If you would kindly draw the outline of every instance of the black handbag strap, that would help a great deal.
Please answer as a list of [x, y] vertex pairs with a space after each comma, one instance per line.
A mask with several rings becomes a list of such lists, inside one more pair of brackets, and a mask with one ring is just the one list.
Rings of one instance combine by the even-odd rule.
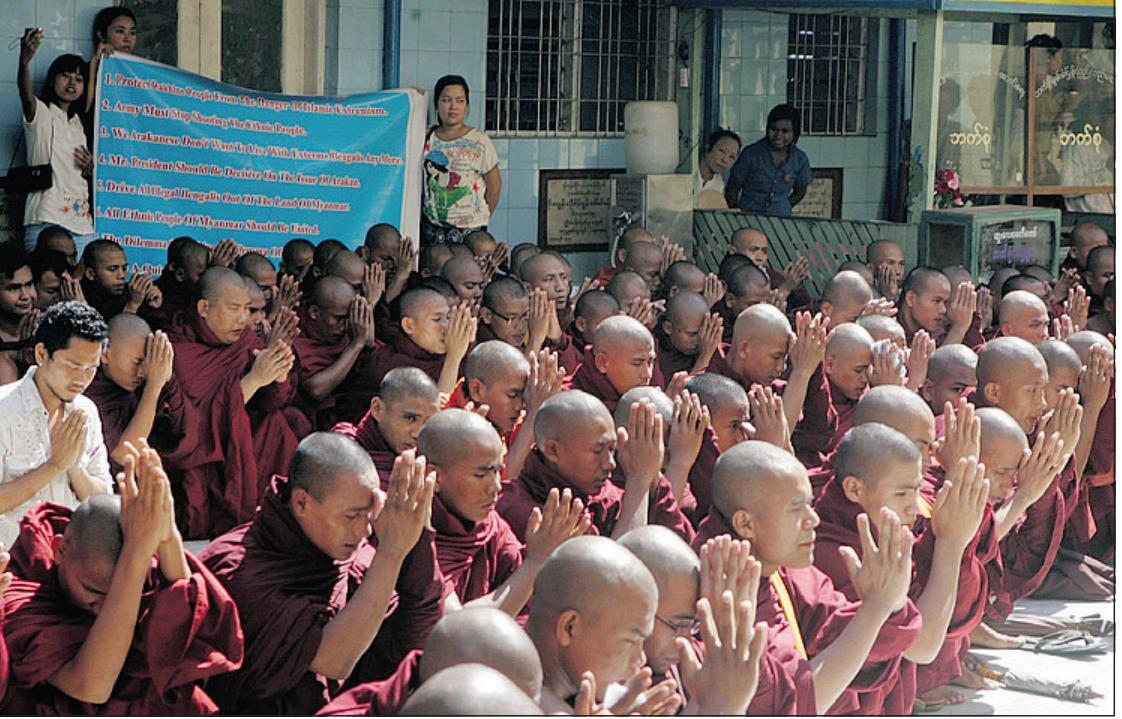
[[[13, 150], [6, 173], [10, 174], [17, 156], [19, 148], [25, 141], [26, 129], [21, 127], [20, 135], [16, 145]], [[48, 149], [48, 165], [51, 165], [53, 158], [53, 145], [55, 129], [55, 124], [48, 114], [48, 119], [51, 124], [51, 139]], [[30, 158], [26, 157], [26, 165], [30, 166]], [[49, 114], [50, 106], [44, 103]]]

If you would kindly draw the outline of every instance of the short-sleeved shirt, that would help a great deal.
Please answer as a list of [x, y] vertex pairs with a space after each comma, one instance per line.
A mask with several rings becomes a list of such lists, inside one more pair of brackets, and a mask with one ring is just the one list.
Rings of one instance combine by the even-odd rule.
[[[50, 432], [48, 424], [48, 414], [34, 381], [35, 367], [31, 367], [22, 379], [0, 387], [0, 437], [0, 481], [5, 482], [15, 480], [43, 465], [50, 457]], [[64, 418], [74, 411], [83, 412], [87, 418], [86, 434], [80, 461], [88, 474], [112, 486], [107, 454], [103, 439], [102, 428], [97, 408], [93, 401], [83, 395], [78, 395], [64, 410]], [[72, 508], [78, 506], [78, 499], [70, 485], [66, 472], [54, 477], [26, 502], [8, 512], [0, 514], [0, 540], [6, 548], [11, 546], [19, 531], [19, 521], [27, 511], [41, 502], [52, 502]]]
[[743, 183], [737, 204], [745, 212], [787, 216], [793, 215], [789, 197], [793, 189], [808, 187], [813, 179], [808, 156], [794, 145], [789, 146], [787, 159], [777, 167], [773, 163], [768, 142], [765, 138], [745, 147], [729, 172], [730, 179], [734, 177], [739, 178]]
[[463, 228], [485, 227], [490, 221], [490, 212], [485, 196], [486, 187], [483, 177], [498, 165], [497, 153], [491, 139], [480, 130], [473, 128], [462, 137], [449, 141], [442, 140], [435, 131], [430, 134], [424, 150], [424, 178], [423, 209], [425, 217], [433, 224]]
[[81, 119], [77, 114], [70, 117], [57, 106], [35, 99], [35, 116], [30, 123], [23, 117], [29, 165], [51, 164], [52, 170], [52, 186], [47, 189], [30, 193], [27, 198], [24, 217], [25, 225], [50, 223], [60, 225], [77, 235], [87, 235], [93, 232], [88, 183], [75, 162], [74, 153], [78, 147], [86, 147], [86, 138]]

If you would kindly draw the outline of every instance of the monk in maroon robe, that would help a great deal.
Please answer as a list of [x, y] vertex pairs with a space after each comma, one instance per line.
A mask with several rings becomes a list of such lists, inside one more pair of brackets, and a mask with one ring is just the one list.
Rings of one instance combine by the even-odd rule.
[[605, 319], [595, 330], [591, 347], [585, 351], [581, 364], [574, 374], [567, 380], [567, 388], [584, 391], [600, 399], [610, 412], [614, 412], [621, 396], [631, 388], [648, 385], [663, 386], [663, 380], [657, 369], [654, 341], [648, 329], [633, 318], [620, 315]]
[[352, 438], [365, 450], [373, 461], [383, 484], [388, 480], [396, 457], [407, 450], [416, 447], [418, 435], [425, 422], [440, 409], [440, 396], [433, 380], [420, 369], [402, 366], [387, 373], [380, 386], [378, 395], [374, 397], [367, 412], [357, 424], [341, 423], [334, 426], [333, 431]]
[[[910, 535], [891, 510], [883, 510], [878, 520], [879, 548], [870, 534], [868, 520], [861, 520], [861, 560], [858, 564], [854, 548], [843, 548], [853, 583], [864, 587], [862, 574], [878, 565], [893, 578], [873, 591], [865, 591], [862, 602], [852, 602], [836, 589], [828, 577], [814, 566], [816, 515], [811, 507], [813, 498], [805, 469], [792, 455], [768, 443], [747, 440], [721, 454], [713, 476], [714, 503], [694, 542], [695, 550], [714, 537], [725, 535], [751, 540], [752, 555], [760, 562], [763, 576], [757, 602], [757, 619], [769, 625], [768, 652], [775, 656], [796, 687], [799, 707], [813, 707], [813, 713], [850, 713], [859, 709], [858, 694], [873, 692], [897, 676], [902, 655], [919, 636], [921, 621], [907, 595], [912, 568]], [[759, 712], [758, 707], [749, 706], [749, 715]]]
[[521, 613], [532, 592], [533, 582], [542, 563], [562, 541], [586, 533], [590, 523], [581, 501], [554, 489], [541, 508], [534, 511], [526, 526], [526, 548], [495, 509], [501, 488], [504, 446], [495, 428], [483, 416], [461, 409], [446, 409], [427, 420], [418, 438], [418, 450], [436, 470], [437, 494], [433, 506], [432, 521], [436, 534], [437, 559], [450, 592], [452, 605], [492, 605], [514, 616]]
[[191, 311], [178, 315], [169, 333], [175, 352], [175, 371], [186, 397], [202, 414], [197, 450], [183, 463], [183, 489], [187, 502], [185, 535], [190, 538], [208, 538], [251, 518], [270, 476], [284, 470], [298, 440], [281, 411], [295, 392], [294, 359], [289, 343], [292, 336], [277, 327], [267, 344], [247, 325], [249, 297], [242, 278], [227, 268], [211, 267], [200, 277], [200, 300]]
[[[387, 499], [378, 488], [377, 472], [368, 456], [349, 440], [334, 433], [314, 433], [301, 442], [292, 461], [289, 478], [276, 478], [253, 520], [216, 539], [199, 556], [225, 584], [239, 604], [248, 649], [242, 669], [215, 681], [208, 687], [224, 713], [309, 714], [323, 707], [347, 680], [353, 683], [387, 678], [410, 651], [419, 648], [441, 614], [441, 578], [435, 559], [431, 532], [425, 528], [434, 479], [425, 476], [425, 463], [407, 452], [396, 465]], [[378, 548], [367, 541], [373, 525]]]
[[[587, 533], [618, 537], [633, 527], [648, 523], [650, 497], [660, 477], [663, 449], [662, 419], [651, 404], [636, 405], [627, 429], [617, 431], [611, 416], [601, 402], [587, 393], [574, 390], [555, 395], [541, 405], [534, 428], [535, 445], [518, 478], [504, 487], [496, 508], [519, 538], [525, 540], [532, 515], [549, 497], [551, 490], [570, 491], [573, 497], [581, 500], [592, 517]], [[609, 480], [616, 467], [616, 456], [627, 477], [627, 486], [623, 490]], [[682, 520], [681, 512], [664, 515], [675, 526]]]
[[373, 312], [368, 302], [340, 277], [328, 276], [317, 282], [301, 316], [301, 333], [292, 344], [297, 360], [299, 387], [295, 402], [317, 429], [329, 429], [340, 419], [336, 410], [340, 388], [352, 373], [361, 372], [361, 363], [377, 345]]
[[86, 246], [82, 256], [84, 275], [81, 282], [83, 295], [86, 302], [96, 309], [107, 320], [122, 312], [147, 314], [150, 310], [157, 310], [162, 306], [163, 298], [162, 293], [147, 273], [135, 272], [130, 280], [128, 276], [128, 264], [124, 250], [113, 240], [99, 239], [91, 242]]
[[664, 381], [659, 386], [664, 387], [676, 373], [682, 371], [693, 374], [704, 372], [720, 344], [724, 324], [719, 315], [711, 314], [704, 298], [699, 294], [691, 292], [679, 292], [667, 302], [667, 307], [655, 333], [657, 342], [658, 366]]
[[106, 446], [113, 469], [119, 472], [125, 453], [123, 442], [128, 441], [135, 445], [140, 437], [145, 437], [151, 446], [159, 452], [167, 470], [178, 479], [177, 469], [194, 453], [198, 445], [199, 415], [194, 405], [187, 399], [173, 370], [174, 355], [171, 343], [162, 331], [152, 332], [147, 323], [135, 314], [122, 313], [109, 320], [109, 338], [98, 373], [84, 394], [97, 404]]
[[[95, 495], [74, 510], [45, 502], [25, 517], [12, 554], [18, 577], [4, 595], [5, 613], [4, 634], [12, 660], [12, 682], [4, 706], [6, 713], [63, 715], [86, 714], [132, 715], [215, 714], [219, 709], [203, 689], [203, 682], [240, 667], [243, 657], [243, 636], [233, 599], [209, 571], [184, 551], [175, 526], [170, 486], [154, 451], [147, 449], [127, 457], [123, 504], [110, 495]], [[135, 627], [122, 632], [107, 627]]]
[[964, 590], [977, 589], [974, 580], [960, 588], [964, 566], [968, 580], [985, 572], [967, 547], [976, 541], [978, 527], [986, 512], [988, 493], [975, 457], [954, 466], [951, 485], [943, 489], [932, 513], [930, 502], [919, 493], [924, 461], [910, 438], [880, 423], [868, 423], [852, 429], [839, 446], [836, 461], [836, 473], [814, 506], [822, 522], [817, 529], [815, 564], [851, 602], [859, 599], [839, 549], [860, 542], [857, 517], [861, 513], [877, 515], [884, 506], [898, 514], [904, 526], [913, 529], [926, 514], [939, 528], [939, 536], [924, 518], [913, 544], [914, 576], [909, 595], [923, 618], [923, 628], [917, 641], [905, 651], [897, 676], [869, 693], [858, 693], [859, 714], [909, 714], [917, 694], [916, 666], [935, 660], [943, 647], [957, 598], [980, 621], [985, 595], [960, 593]]
[[152, 311], [148, 317], [153, 326], [160, 329], [170, 328], [172, 317], [177, 313], [185, 310], [192, 306], [197, 298], [197, 286], [199, 279], [210, 263], [211, 254], [206, 246], [189, 237], [184, 236], [173, 239], [168, 245], [168, 261], [154, 285], [162, 292], [163, 301], [160, 307]]
[[522, 628], [505, 613], [490, 607], [468, 607], [462, 610], [450, 613], [437, 622], [425, 642], [424, 649], [411, 652], [388, 679], [362, 684], [341, 694], [316, 714], [320, 716], [385, 716], [398, 714], [408, 698], [427, 680], [448, 667], [468, 663], [481, 664], [492, 668], [511, 679], [530, 697], [536, 700], [540, 695], [542, 679], [541, 663], [533, 644]]

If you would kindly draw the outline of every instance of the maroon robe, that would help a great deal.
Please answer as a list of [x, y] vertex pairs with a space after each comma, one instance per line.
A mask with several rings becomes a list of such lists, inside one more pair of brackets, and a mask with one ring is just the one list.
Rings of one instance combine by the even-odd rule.
[[606, 479], [598, 494], [590, 497], [574, 486], [563, 476], [548, 464], [535, 446], [528, 456], [519, 477], [504, 486], [497, 505], [497, 511], [507, 522], [520, 541], [525, 541], [527, 522], [534, 508], [542, 505], [548, 497], [549, 490], [555, 487], [561, 490], [570, 489], [574, 497], [582, 500], [591, 517], [591, 524], [586, 534], [610, 536], [618, 521], [623, 499], [623, 490]]
[[[727, 345], [722, 345], [714, 355], [706, 372], [710, 372], [728, 377], [741, 385], [745, 392], [750, 392], [753, 387], [759, 386], [755, 383], [747, 383], [732, 367], [727, 358], [727, 354], [732, 348]], [[786, 387], [787, 381], [781, 378], [776, 378], [769, 384], [774, 393], [782, 395]]]
[[[227, 587], [239, 605], [246, 638], [246, 658], [241, 670], [215, 680], [208, 687], [224, 713], [310, 714], [323, 707], [342, 684], [309, 671], [322, 639], [324, 627], [344, 606], [357, 589], [377, 553], [374, 545], [363, 541], [349, 560], [339, 562], [322, 553], [303, 532], [287, 504], [288, 480], [277, 476], [253, 519], [216, 539], [199, 555]], [[442, 579], [436, 563], [432, 531], [426, 529], [401, 566], [389, 612], [378, 634], [351, 674], [350, 683], [387, 678], [410, 651], [420, 648], [442, 613]]]
[[821, 364], [816, 369], [809, 382], [800, 420], [792, 432], [791, 440], [796, 456], [808, 469], [820, 465], [823, 457], [832, 450], [838, 437], [845, 432], [840, 431], [843, 425], [851, 426], [856, 403], [843, 396], [833, 387]]
[[655, 333], [658, 372], [662, 375], [663, 380], [659, 385], [664, 391], [676, 372], [691, 372], [697, 359], [696, 355], [688, 355], [676, 349], [663, 332], [659, 329]]
[[418, 649], [410, 652], [390, 677], [383, 680], [364, 683], [342, 693], [317, 712], [317, 716], [390, 716], [397, 715], [407, 700], [420, 686], [420, 677], [418, 669], [423, 652]]
[[172, 272], [165, 269], [154, 283], [164, 296], [160, 307], [151, 311], [146, 318], [149, 322], [153, 329], [168, 329], [172, 324], [174, 315], [186, 311], [197, 302], [197, 297], [195, 288], [177, 280]]
[[438, 562], [448, 593], [454, 592], [463, 605], [488, 594], [508, 580], [524, 561], [524, 546], [507, 523], [496, 511], [492, 510], [483, 521], [472, 524], [460, 518], [448, 509], [438, 494], [434, 498], [432, 512], [432, 525], [436, 533], [435, 542]]
[[101, 286], [85, 277], [83, 277], [80, 282], [83, 296], [87, 304], [99, 312], [106, 321], [123, 312], [128, 300], [128, 288], [122, 295], [114, 295], [102, 289]]
[[717, 460], [721, 454], [717, 441], [716, 435], [712, 428], [708, 426], [698, 456], [691, 468], [688, 480], [690, 491], [694, 498], [696, 505], [693, 509], [691, 515], [688, 508], [682, 507], [695, 527], [703, 520], [708, 513], [711, 505], [712, 491], [711, 476]]
[[307, 381], [335, 363], [352, 342], [351, 336], [345, 333], [337, 342], [332, 342], [320, 333], [316, 324], [303, 313], [300, 322], [301, 333], [293, 340], [293, 349], [297, 359], [296, 370], [299, 386], [293, 403], [307, 418], [314, 429], [328, 430], [340, 419], [337, 407], [341, 392], [347, 385], [347, 378], [362, 371], [362, 363], [369, 358], [370, 352], [364, 349], [348, 374], [335, 389], [322, 399], [316, 400], [303, 388]]
[[395, 325], [397, 331], [387, 330], [384, 343], [375, 348], [360, 372], [354, 373], [337, 390], [336, 413], [340, 421], [356, 421], [369, 408], [371, 400], [377, 393], [383, 378], [389, 371], [401, 367], [416, 367], [430, 376], [434, 382], [438, 382], [444, 365], [445, 355], [434, 354], [423, 349]]
[[181, 463], [184, 474], [182, 491], [187, 500], [184, 536], [190, 539], [213, 537], [252, 517], [262, 491], [273, 474], [285, 471], [299, 441], [281, 410], [293, 395], [296, 385], [294, 372], [283, 382], [269, 385], [257, 391], [247, 406], [239, 383], [252, 365], [255, 350], [264, 349], [264, 343], [248, 325], [234, 344], [226, 345], [219, 340], [195, 311], [178, 315], [168, 334], [175, 349], [174, 369], [186, 398], [199, 410], [200, 422], [197, 449]]
[[[672, 486], [664, 474], [660, 474], [658, 482], [651, 494], [648, 505], [648, 523], [668, 527], [688, 543], [692, 541], [696, 533], [691, 521], [674, 495]], [[621, 466], [617, 466], [609, 480], [622, 490], [626, 487], [627, 477]], [[682, 498], [689, 501], [694, 511], [696, 511], [696, 500], [692, 497], [687, 484], [686, 493]]]
[[1102, 561], [1111, 562], [1115, 554], [1115, 452], [1116, 404], [1113, 383], [1108, 400], [1100, 413], [1092, 446], [1083, 478], [1086, 501], [1090, 508], [1092, 522], [1083, 526], [1069, 526], [1066, 531], [1064, 546]]
[[[197, 448], [199, 439], [199, 414], [194, 405], [184, 395], [177, 377], [175, 373], [161, 391], [151, 432], [147, 438], [150, 445], [158, 451], [166, 469], [173, 472], [188, 460]], [[141, 390], [130, 392], [123, 389], [99, 370], [93, 381], [84, 394], [97, 405], [106, 448], [109, 453], [118, 445], [139, 404]], [[112, 471], [116, 472], [122, 468], [110, 459]]]
[[[584, 352], [581, 362], [573, 373], [567, 377], [564, 383], [564, 389], [574, 389], [586, 392], [600, 399], [610, 412], [614, 413], [623, 394], [610, 382], [606, 374], [601, 373], [596, 367], [593, 349], [590, 345]], [[663, 387], [663, 378], [656, 362], [650, 382], [650, 386]]]
[[[835, 588], [829, 577], [815, 566], [804, 568], [780, 568], [778, 572], [790, 595], [808, 657], [813, 658], [838, 638], [860, 607], [860, 602], [851, 601]], [[902, 653], [917, 639], [921, 626], [921, 618], [910, 600], [905, 608], [887, 618], [859, 673], [830, 709], [829, 714], [856, 714], [861, 708], [860, 698], [880, 691], [897, 677]], [[812, 670], [809, 662], [797, 653], [793, 634], [770, 582], [762, 579], [758, 596], [756, 620], [769, 624], [767, 652], [777, 659], [795, 686], [797, 714], [815, 714]], [[734, 532], [714, 507], [699, 528], [693, 546], [697, 551], [709, 539]], [[758, 693], [749, 706], [748, 715], [764, 713]]]
[[11, 552], [13, 568], [20, 567], [16, 580], [3, 597], [6, 614], [3, 631], [12, 659], [12, 680], [4, 707], [5, 714], [74, 715], [140, 715], [215, 714], [219, 709], [202, 687], [206, 680], [238, 668], [243, 661], [243, 636], [236, 605], [220, 582], [192, 554], [185, 555], [192, 574], [187, 580], [167, 582], [153, 558], [143, 591], [138, 622], [130, 650], [108, 703], [96, 705], [75, 700], [47, 682], [81, 650], [97, 617], [72, 605], [60, 585], [51, 544], [69, 525], [72, 509], [43, 502], [21, 520], [21, 532]]
[[543, 346], [547, 349], [558, 352], [558, 363], [567, 376], [576, 372], [580, 364], [586, 348], [582, 342], [576, 339], [575, 335], [563, 332], [561, 339], [557, 343], [547, 339]]
[[352, 438], [366, 450], [374, 463], [383, 489], [387, 488], [389, 480], [397, 454], [384, 439], [378, 428], [378, 424], [368, 410], [357, 425], [343, 422], [336, 424], [331, 430]]

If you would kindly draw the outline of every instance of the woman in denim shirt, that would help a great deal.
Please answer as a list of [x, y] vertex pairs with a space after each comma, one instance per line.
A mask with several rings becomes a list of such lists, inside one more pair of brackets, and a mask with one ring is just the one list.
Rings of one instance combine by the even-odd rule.
[[767, 119], [767, 129], [765, 137], [745, 148], [730, 171], [725, 191], [725, 197], [730, 207], [738, 207], [744, 212], [785, 216], [791, 216], [793, 207], [803, 198], [812, 179], [810, 163], [806, 154], [796, 147], [801, 131], [801, 119], [798, 111], [791, 105], [783, 104], [772, 108]]

